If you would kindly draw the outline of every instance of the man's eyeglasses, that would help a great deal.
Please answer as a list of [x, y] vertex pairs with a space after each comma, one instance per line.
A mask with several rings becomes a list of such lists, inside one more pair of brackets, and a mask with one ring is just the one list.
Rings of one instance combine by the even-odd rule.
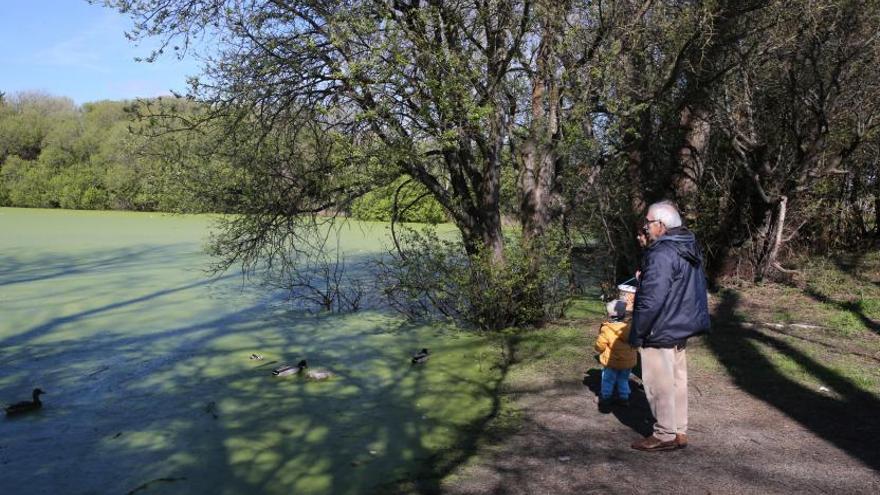
[[661, 220], [647, 220], [643, 226], [642, 225], [642, 229], [644, 232], [648, 232], [649, 228], [652, 223], [659, 222], [663, 223], [662, 222]]

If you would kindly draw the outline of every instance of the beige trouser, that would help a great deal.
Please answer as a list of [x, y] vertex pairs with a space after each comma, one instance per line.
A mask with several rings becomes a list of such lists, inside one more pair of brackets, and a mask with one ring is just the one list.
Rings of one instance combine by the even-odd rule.
[[646, 395], [652, 412], [656, 420], [654, 427], [654, 436], [663, 441], [669, 441], [675, 438], [676, 433], [686, 433], [688, 418], [687, 371], [686, 350], [682, 348], [640, 348], [640, 353], [642, 361], [642, 379]]

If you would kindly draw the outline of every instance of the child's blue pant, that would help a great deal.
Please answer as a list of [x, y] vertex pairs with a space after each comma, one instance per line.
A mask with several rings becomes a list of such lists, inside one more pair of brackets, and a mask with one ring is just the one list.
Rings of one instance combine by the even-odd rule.
[[610, 399], [616, 384], [619, 399], [628, 399], [630, 394], [629, 377], [631, 369], [617, 370], [606, 367], [602, 371], [601, 391], [600, 396], [603, 399]]

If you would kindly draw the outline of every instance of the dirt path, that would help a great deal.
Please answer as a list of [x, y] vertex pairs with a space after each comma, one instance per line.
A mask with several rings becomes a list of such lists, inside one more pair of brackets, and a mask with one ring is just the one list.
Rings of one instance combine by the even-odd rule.
[[[523, 415], [520, 428], [502, 440], [482, 446], [477, 456], [446, 481], [443, 492], [455, 494], [596, 494], [665, 493], [740, 494], [880, 493], [880, 412], [876, 395], [853, 393], [851, 397], [823, 397], [807, 387], [790, 383], [784, 376], [744, 375], [736, 366], [738, 358], [713, 352], [716, 343], [699, 340], [690, 345], [690, 447], [681, 451], [645, 454], [631, 449], [629, 443], [650, 431], [652, 419], [642, 391], [636, 386], [631, 408], [603, 415], [597, 411], [598, 369], [567, 369], [536, 377], [528, 387], [516, 386], [510, 391]], [[722, 345], [739, 345], [743, 327], [721, 329]], [[727, 364], [726, 372], [701, 364], [713, 360]], [[750, 360], [743, 369], [763, 364], [747, 352], [740, 357]]]

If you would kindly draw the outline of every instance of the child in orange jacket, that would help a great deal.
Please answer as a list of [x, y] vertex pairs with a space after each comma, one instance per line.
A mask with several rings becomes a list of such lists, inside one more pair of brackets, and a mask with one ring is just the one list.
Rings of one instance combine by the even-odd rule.
[[606, 307], [609, 318], [601, 325], [598, 337], [595, 343], [595, 350], [600, 353], [599, 360], [603, 366], [599, 406], [600, 410], [604, 410], [610, 405], [613, 392], [617, 387], [618, 403], [624, 407], [628, 406], [630, 393], [629, 380], [630, 372], [637, 362], [637, 353], [628, 343], [630, 325], [623, 320], [626, 316], [626, 303], [620, 300], [610, 301]]

